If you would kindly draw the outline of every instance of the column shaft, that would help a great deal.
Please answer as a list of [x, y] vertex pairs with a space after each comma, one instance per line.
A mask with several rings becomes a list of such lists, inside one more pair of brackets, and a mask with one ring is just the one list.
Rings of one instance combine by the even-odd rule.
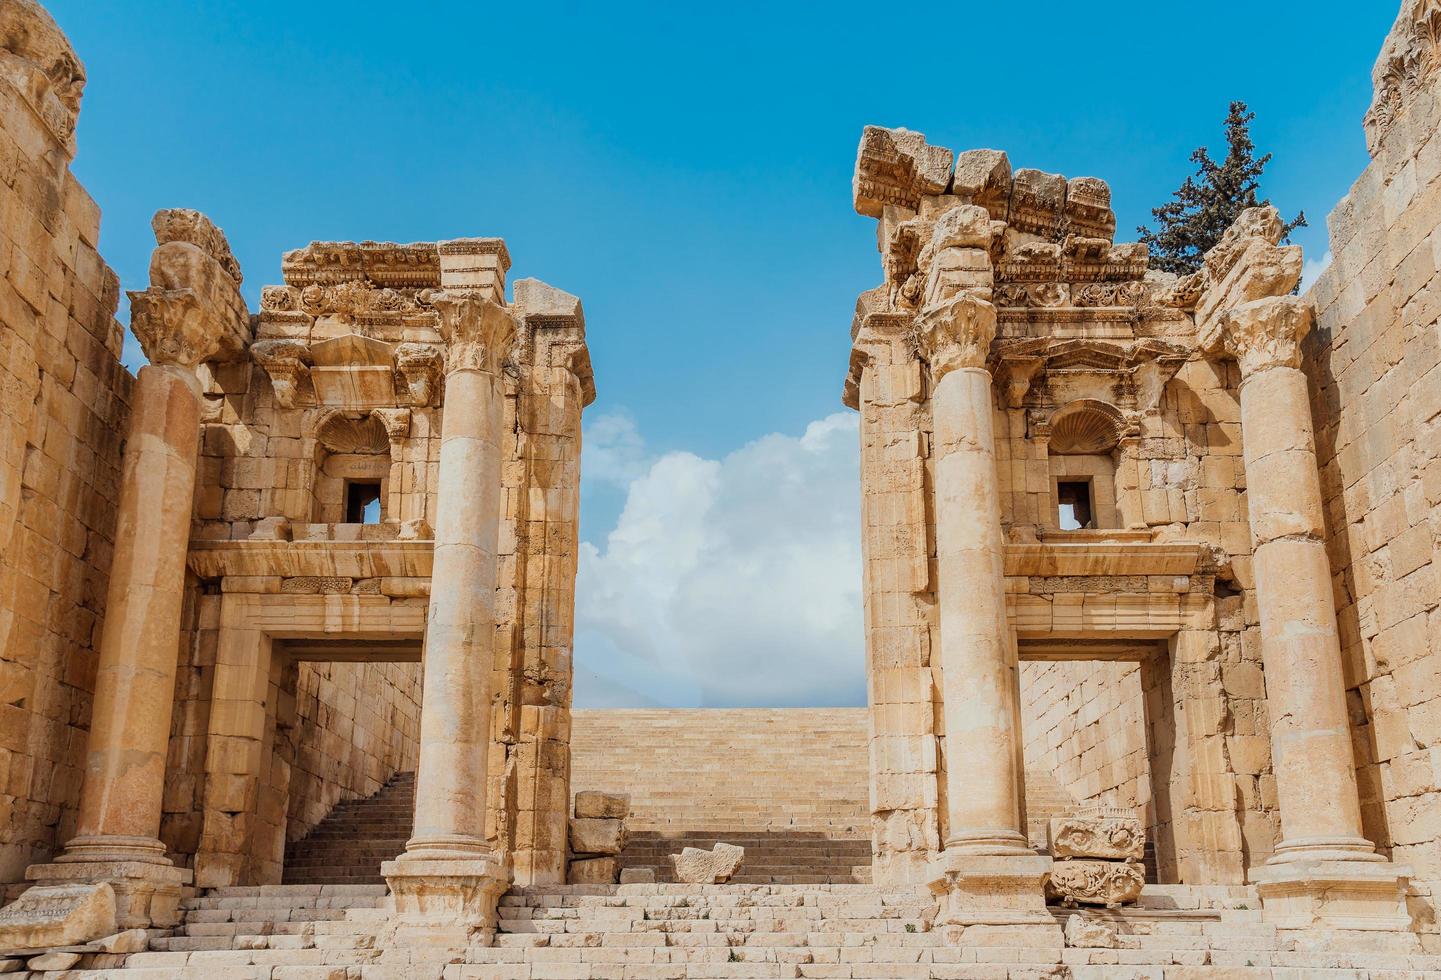
[[114, 556], [109, 581], [85, 774], [79, 805], [78, 831], [63, 860], [91, 860], [99, 850], [107, 857], [164, 862], [164, 849], [158, 839], [177, 664], [184, 579], [196, 475], [200, 413], [198, 382], [185, 367], [146, 365], [138, 374], [123, 463]]
[[1345, 695], [1345, 686], [1329, 562], [1324, 545], [1323, 509], [1305, 374], [1293, 366], [1277, 365], [1248, 375], [1241, 388], [1243, 439], [1262, 646], [1283, 837], [1276, 860], [1340, 851], [1370, 855], [1375, 848], [1363, 838]]
[[496, 557], [501, 493], [501, 433], [503, 394], [499, 377], [491, 372], [468, 367], [448, 374], [442, 424], [435, 547], [424, 659], [420, 747], [414, 831], [406, 852], [417, 857], [475, 857], [489, 851], [485, 836], [487, 763], [490, 731], [489, 678], [492, 668], [495, 626]]
[[994, 447], [990, 372], [980, 368], [959, 368], [946, 373], [934, 390], [932, 401], [936, 442], [935, 476], [941, 659], [944, 675], [944, 727], [946, 738], [949, 829], [945, 847], [984, 853], [1030, 852], [1021, 825], [1017, 667], [1005, 620], [1004, 549]]

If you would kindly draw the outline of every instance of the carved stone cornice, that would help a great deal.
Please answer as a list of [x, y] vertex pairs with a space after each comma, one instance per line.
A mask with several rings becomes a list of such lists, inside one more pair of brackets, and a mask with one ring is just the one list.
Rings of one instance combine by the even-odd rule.
[[1202, 341], [1209, 352], [1234, 357], [1240, 365], [1243, 380], [1259, 372], [1278, 367], [1299, 369], [1302, 361], [1301, 343], [1314, 323], [1314, 309], [1309, 300], [1298, 296], [1265, 297], [1228, 311], [1218, 329]]
[[1406, 0], [1373, 70], [1374, 99], [1364, 119], [1368, 149], [1374, 157], [1394, 123], [1406, 112], [1422, 90], [1434, 80], [1441, 65], [1441, 0]]
[[295, 408], [300, 390], [309, 380], [309, 347], [304, 341], [290, 339], [274, 339], [255, 342], [251, 347], [252, 358], [269, 375], [277, 403], [283, 408]]
[[937, 384], [954, 369], [985, 368], [997, 326], [996, 309], [992, 303], [969, 292], [961, 292], [939, 306], [927, 310], [919, 317], [917, 325], [921, 352], [931, 365], [933, 380]]
[[152, 287], [144, 291], [128, 291], [131, 307], [131, 329], [150, 363], [192, 368], [209, 359], [220, 349], [220, 336], [210, 328], [209, 317], [201, 299], [193, 289], [164, 289]]
[[853, 179], [853, 199], [856, 212], [878, 218], [887, 205], [916, 210], [923, 196], [945, 193], [950, 184], [955, 155], [949, 149], [927, 144], [923, 134], [907, 130], [866, 126], [860, 141]]
[[447, 374], [468, 369], [496, 374], [509, 350], [517, 329], [515, 319], [507, 309], [485, 295], [461, 290], [434, 293], [430, 299], [440, 318], [439, 329], [447, 345], [445, 360]]
[[282, 259], [282, 274], [286, 285], [302, 287], [313, 284], [328, 285], [353, 281], [369, 282], [379, 287], [420, 289], [440, 287], [440, 261], [436, 243], [367, 242], [313, 242], [304, 248], [286, 252]]

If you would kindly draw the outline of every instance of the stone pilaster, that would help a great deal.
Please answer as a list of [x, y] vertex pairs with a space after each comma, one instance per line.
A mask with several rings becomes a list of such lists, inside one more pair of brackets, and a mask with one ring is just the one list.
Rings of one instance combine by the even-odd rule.
[[985, 367], [996, 328], [996, 309], [972, 290], [963, 289], [923, 313], [919, 324], [921, 347], [932, 369], [932, 411], [935, 429], [935, 500], [941, 652], [948, 789], [946, 796], [948, 823], [944, 850], [932, 867], [930, 887], [942, 897], [941, 920], [944, 925], [1026, 925], [1054, 930], [1041, 887], [1050, 862], [1030, 849], [1024, 830], [1018, 664], [1006, 617], [1003, 537], [994, 447], [992, 377]]
[[515, 505], [517, 590], [514, 617], [521, 648], [519, 720], [514, 750], [517, 785], [513, 864], [517, 885], [565, 884], [570, 804], [571, 715], [575, 589], [578, 549], [582, 411], [596, 396], [586, 339], [584, 315], [578, 298], [532, 278], [514, 283], [515, 307], [522, 320], [522, 334], [515, 347], [520, 373], [518, 407], [523, 488]]
[[161, 211], [154, 222], [158, 246], [151, 261], [151, 288], [130, 293], [133, 331], [149, 360], [137, 378], [122, 470], [115, 551], [111, 568], [76, 835], [52, 864], [31, 867], [26, 876], [42, 885], [108, 881], [115, 891], [117, 923], [121, 928], [173, 925], [181, 886], [191, 875], [172, 866], [158, 837], [178, 656], [185, 574], [198, 456], [202, 390], [194, 368], [222, 353], [233, 353], [246, 343], [248, 329], [237, 287], [241, 276], [220, 231], [194, 211]]
[[466, 930], [493, 928], [496, 901], [509, 880], [503, 856], [495, 854], [485, 835], [487, 768], [490, 739], [490, 681], [495, 633], [496, 560], [501, 488], [501, 421], [504, 391], [499, 369], [517, 328], [510, 312], [484, 292], [467, 288], [443, 291], [432, 298], [447, 347], [434, 558], [423, 667], [422, 710], [414, 830], [404, 855], [382, 866], [402, 918], [454, 924]]

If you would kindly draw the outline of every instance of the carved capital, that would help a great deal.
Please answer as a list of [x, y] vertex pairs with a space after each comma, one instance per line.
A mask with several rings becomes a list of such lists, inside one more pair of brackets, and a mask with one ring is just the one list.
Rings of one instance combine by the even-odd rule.
[[446, 373], [467, 370], [497, 372], [516, 334], [516, 322], [507, 309], [488, 297], [473, 292], [453, 290], [434, 293], [430, 299], [440, 318], [440, 332], [447, 344]]
[[395, 349], [395, 364], [405, 389], [408, 393], [410, 404], [423, 407], [431, 404], [439, 389], [444, 367], [444, 359], [440, 350], [431, 345], [415, 343], [402, 343]]
[[994, 304], [969, 292], [962, 292], [940, 305], [926, 311], [918, 325], [921, 350], [931, 365], [933, 378], [936, 383], [953, 370], [964, 368], [984, 368], [998, 326]]
[[1222, 325], [1205, 344], [1210, 352], [1234, 357], [1240, 363], [1243, 379], [1262, 371], [1277, 367], [1299, 368], [1301, 363], [1301, 343], [1312, 327], [1315, 312], [1310, 301], [1298, 296], [1281, 296], [1256, 300], [1226, 312]]
[[213, 356], [219, 349], [220, 339], [217, 333], [210, 329], [206, 310], [195, 290], [151, 288], [144, 291], [130, 291], [131, 313], [131, 328], [150, 363], [192, 368]]
[[270, 378], [277, 403], [283, 408], [294, 408], [301, 385], [309, 378], [308, 357], [308, 346], [300, 340], [279, 339], [262, 341], [252, 344], [251, 353], [256, 363], [265, 370]]
[[995, 372], [1004, 385], [1005, 401], [1006, 406], [1013, 409], [1021, 408], [1034, 379], [1043, 371], [1045, 364], [1044, 358], [1032, 355], [1015, 354], [1002, 356], [998, 359]]

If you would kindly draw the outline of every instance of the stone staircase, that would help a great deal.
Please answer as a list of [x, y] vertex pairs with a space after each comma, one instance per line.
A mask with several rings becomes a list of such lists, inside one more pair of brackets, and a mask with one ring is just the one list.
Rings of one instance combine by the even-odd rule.
[[[1441, 976], [1441, 957], [1371, 951], [1316, 952], [1300, 949], [1263, 923], [1247, 889], [1150, 887], [1140, 907], [1120, 912], [1086, 911], [1083, 916], [1117, 931], [1108, 948], [1064, 948], [1058, 928], [1054, 945], [1005, 946], [1003, 937], [957, 946], [931, 924], [932, 904], [923, 890], [890, 890], [864, 885], [659, 885], [563, 886], [514, 890], [501, 901], [499, 929], [494, 946], [450, 946], [445, 934], [396, 936], [380, 886], [272, 886], [221, 889], [186, 902], [187, 921], [175, 937], [152, 940], [152, 951], [93, 962], [85, 976], [130, 980], [687, 980], [806, 977], [887, 980], [1030, 980], [1068, 977], [1077, 980], [1384, 980]], [[1057, 912], [1058, 924], [1073, 913]]]
[[415, 787], [415, 773], [405, 772], [394, 775], [382, 789], [370, 797], [340, 802], [307, 836], [287, 845], [283, 876], [285, 885], [384, 885], [379, 869], [381, 864], [403, 852], [412, 831]]
[[657, 882], [675, 881], [669, 856], [686, 847], [709, 849], [721, 841], [742, 846], [746, 852], [741, 871], [731, 880], [736, 884], [863, 884], [871, 881], [871, 843], [869, 838], [831, 837], [816, 833], [669, 833], [652, 831], [633, 833], [620, 859], [622, 868], [649, 868], [655, 871]]

